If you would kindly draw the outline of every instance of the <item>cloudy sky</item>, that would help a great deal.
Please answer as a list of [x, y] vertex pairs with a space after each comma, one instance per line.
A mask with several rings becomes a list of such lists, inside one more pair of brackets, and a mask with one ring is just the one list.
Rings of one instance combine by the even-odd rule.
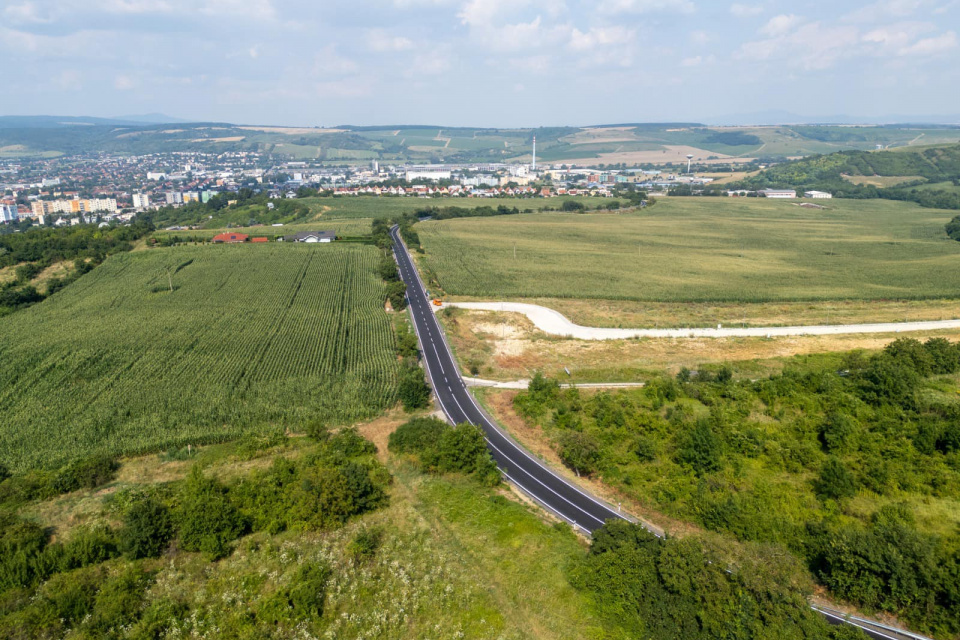
[[712, 121], [733, 114], [780, 110], [812, 116], [956, 115], [960, 110], [960, 0], [882, 0], [870, 3], [841, 0], [778, 0], [730, 2], [699, 0], [169, 0], [0, 0], [0, 114], [114, 115], [159, 112], [186, 119], [293, 125], [420, 123], [487, 126], [527, 126], [677, 120]]

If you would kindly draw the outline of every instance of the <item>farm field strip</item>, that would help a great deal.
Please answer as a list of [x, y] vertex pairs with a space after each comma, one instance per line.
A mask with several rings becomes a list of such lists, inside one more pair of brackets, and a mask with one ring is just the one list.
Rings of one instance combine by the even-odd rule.
[[833, 200], [822, 210], [801, 208], [791, 203], [759, 199], [667, 198], [641, 213], [617, 215], [546, 214], [430, 221], [416, 225], [426, 254], [420, 261], [447, 294], [492, 299], [527, 298], [569, 298], [673, 302], [755, 302], [956, 298], [960, 285], [960, 244], [949, 239], [942, 229], [953, 212], [922, 208], [909, 203], [875, 200], [853, 201]]
[[[222, 441], [249, 431], [262, 432], [280, 427], [301, 430], [304, 421], [319, 420], [341, 423], [373, 416], [394, 403], [397, 368], [392, 327], [383, 307], [384, 284], [374, 272], [379, 251], [363, 245], [271, 246], [178, 247], [116, 255], [79, 281], [35, 307], [6, 318], [0, 328], [0, 412], [5, 418], [0, 434], [0, 460], [15, 469], [57, 464], [69, 458], [98, 452], [131, 453], [206, 441]], [[166, 271], [178, 267], [171, 292]]]

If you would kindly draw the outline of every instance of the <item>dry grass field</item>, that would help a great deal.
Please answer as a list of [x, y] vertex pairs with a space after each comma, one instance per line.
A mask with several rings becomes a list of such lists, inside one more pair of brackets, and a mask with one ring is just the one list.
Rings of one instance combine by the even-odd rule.
[[843, 178], [849, 182], [859, 185], [871, 185], [880, 188], [886, 188], [898, 186], [898, 185], [925, 179], [919, 176], [852, 176], [844, 175]]
[[[521, 314], [475, 311], [456, 309], [447, 318], [445, 313], [440, 316], [464, 372], [488, 379], [513, 380], [528, 378], [537, 370], [563, 381], [580, 382], [611, 382], [644, 380], [650, 374], [665, 372], [674, 374], [683, 367], [695, 370], [705, 364], [737, 362], [739, 369], [761, 376], [780, 371], [784, 357], [846, 351], [857, 349], [879, 349], [903, 334], [888, 334], [809, 336], [770, 339], [762, 338], [634, 339], [629, 340], [587, 341], [549, 336], [540, 332]], [[930, 337], [945, 337], [953, 341], [960, 339], [960, 330], [909, 333], [910, 337], [925, 340]]]

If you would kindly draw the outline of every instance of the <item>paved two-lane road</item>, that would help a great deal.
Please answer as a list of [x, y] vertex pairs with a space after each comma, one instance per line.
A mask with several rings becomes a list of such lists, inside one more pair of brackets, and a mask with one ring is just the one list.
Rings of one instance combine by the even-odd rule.
[[469, 422], [482, 428], [495, 462], [508, 481], [551, 512], [579, 528], [592, 532], [604, 524], [607, 520], [620, 517], [616, 510], [559, 477], [499, 429], [478, 405], [466, 386], [453, 357], [419, 276], [407, 250], [400, 237], [398, 228], [391, 230], [400, 276], [407, 286], [407, 295], [414, 326], [418, 336], [430, 381], [443, 412], [455, 424]]
[[[482, 411], [468, 390], [456, 364], [418, 273], [396, 227], [391, 230], [394, 250], [402, 280], [406, 283], [409, 307], [431, 383], [444, 414], [455, 424], [468, 422], [482, 427], [495, 462], [508, 481], [546, 509], [575, 526], [591, 533], [608, 520], [622, 517], [616, 510], [570, 484], [547, 468], [497, 427], [492, 419]], [[847, 619], [838, 613], [814, 607], [833, 624], [852, 624], [876, 640], [914, 640], [922, 637], [860, 619]], [[664, 535], [648, 526], [658, 536]]]

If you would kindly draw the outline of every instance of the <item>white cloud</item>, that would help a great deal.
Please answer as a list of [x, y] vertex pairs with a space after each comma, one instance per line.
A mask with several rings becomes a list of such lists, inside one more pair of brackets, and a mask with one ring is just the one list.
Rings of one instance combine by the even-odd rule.
[[874, 22], [892, 18], [903, 18], [913, 15], [925, 5], [930, 4], [930, 0], [880, 0], [880, 1], [858, 8], [843, 17], [847, 20], [861, 22]]
[[854, 24], [815, 22], [806, 23], [794, 16], [777, 16], [759, 31], [767, 37], [756, 41], [744, 43], [734, 55], [734, 59], [758, 61], [777, 60], [788, 68], [810, 71], [830, 68], [842, 61], [851, 61], [859, 58], [872, 57], [888, 61], [896, 57], [933, 57], [954, 49], [960, 44], [954, 31], [931, 35], [936, 29], [935, 24], [919, 22], [898, 22], [863, 31]]
[[516, 6], [522, 3], [514, 3], [507, 0], [469, 0], [461, 9], [457, 15], [460, 19], [462, 24], [475, 27], [487, 27], [493, 25], [497, 18], [503, 15], [504, 10], [512, 6]]
[[71, 69], [65, 69], [53, 77], [52, 81], [55, 88], [61, 91], [78, 92], [83, 89], [82, 77], [79, 71]]
[[799, 24], [803, 22], [803, 19], [793, 14], [781, 14], [770, 19], [759, 31], [762, 35], [773, 38], [783, 35], [796, 28]]
[[114, 88], [121, 91], [126, 91], [131, 90], [137, 87], [138, 83], [136, 79], [128, 75], [121, 74], [116, 76], [114, 79]]
[[921, 39], [909, 46], [902, 47], [898, 52], [899, 55], [906, 56], [930, 56], [937, 55], [956, 48], [959, 44], [955, 31], [950, 31], [938, 36]]
[[669, 11], [685, 13], [692, 13], [695, 9], [694, 3], [689, 0], [604, 0], [599, 4], [598, 13], [645, 13], [661, 11]]
[[353, 60], [340, 56], [336, 51], [336, 46], [331, 44], [323, 47], [314, 57], [313, 73], [318, 76], [342, 76], [356, 73], [359, 69], [359, 65]]
[[750, 5], [738, 3], [735, 3], [730, 6], [729, 11], [732, 15], [742, 18], [755, 16], [764, 12], [763, 6], [759, 5]]
[[413, 41], [406, 37], [393, 35], [382, 29], [371, 29], [367, 31], [367, 45], [372, 51], [379, 52], [389, 52], [404, 51], [413, 49], [414, 45]]
[[633, 40], [635, 36], [635, 31], [619, 26], [611, 27], [593, 27], [583, 33], [579, 29], [573, 28], [570, 36], [569, 47], [576, 51], [586, 51], [601, 47], [626, 44]]
[[703, 60], [702, 56], [697, 56], [685, 58], [680, 62], [681, 66], [688, 67], [693, 67], [698, 66], [702, 64]]
[[844, 57], [850, 57], [854, 54], [852, 50], [860, 43], [860, 35], [857, 27], [845, 26], [827, 26], [820, 22], [806, 23], [794, 29], [792, 20], [783, 20], [767, 30], [766, 26], [762, 31], [775, 37], [743, 44], [734, 57], [741, 60], [765, 61], [774, 59], [781, 60], [787, 67], [798, 68], [809, 71], [828, 68]]
[[862, 37], [863, 42], [878, 45], [886, 50], [903, 48], [923, 34], [935, 29], [934, 25], [923, 23], [898, 23], [875, 28], [865, 33]]
[[438, 76], [447, 72], [452, 68], [451, 53], [448, 51], [434, 52], [423, 54], [417, 54], [414, 58], [409, 70], [408, 76], [421, 75]]

